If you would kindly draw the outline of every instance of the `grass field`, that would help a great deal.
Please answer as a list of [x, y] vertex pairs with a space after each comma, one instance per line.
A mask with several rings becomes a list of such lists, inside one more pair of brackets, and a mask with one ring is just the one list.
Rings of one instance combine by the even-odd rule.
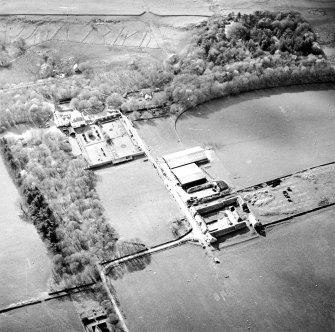
[[106, 168], [96, 171], [99, 178], [97, 189], [99, 195], [106, 210], [106, 215], [109, 219], [112, 225], [124, 240], [139, 238], [145, 245], [154, 245], [173, 239], [172, 233], [170, 229], [170, 222], [177, 217], [181, 217], [181, 212], [177, 204], [164, 186], [161, 180], [150, 162], [144, 162], [142, 158], [135, 161], [112, 167]]
[[335, 160], [335, 109], [335, 94], [334, 85], [314, 85], [308, 87], [304, 86], [276, 89], [247, 93], [234, 97], [212, 101], [184, 114], [177, 122], [177, 130], [182, 142], [188, 146], [201, 145], [213, 147], [217, 158], [223, 166], [221, 178], [226, 176], [228, 169], [229, 177], [233, 179], [233, 184], [240, 188], [276, 178], [310, 167]]
[[[6, 169], [2, 159], [0, 156], [0, 176], [2, 187], [0, 194], [0, 295], [0, 308], [22, 300], [26, 300], [38, 296], [42, 293], [47, 291], [47, 281], [50, 275], [50, 263], [43, 243], [36, 231], [35, 227], [31, 224], [25, 222], [19, 218], [19, 211], [16, 203], [19, 198], [19, 194]], [[7, 331], [1, 328], [1, 316], [0, 318], [0, 331]]]
[[224, 249], [216, 253], [222, 263], [216, 265], [210, 262], [201, 248], [189, 244], [153, 255], [151, 262], [145, 270], [126, 274], [123, 278], [113, 282], [122, 306], [126, 315], [130, 330], [175, 332], [198, 331], [331, 331], [335, 328], [334, 305], [334, 282], [335, 256], [331, 246], [335, 239], [335, 226], [333, 222], [335, 215], [335, 209], [328, 210], [306, 216], [289, 225], [273, 229], [267, 237]]

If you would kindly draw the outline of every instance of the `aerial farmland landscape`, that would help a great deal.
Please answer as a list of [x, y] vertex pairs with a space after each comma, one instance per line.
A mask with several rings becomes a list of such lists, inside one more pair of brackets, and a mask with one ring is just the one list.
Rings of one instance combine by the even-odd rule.
[[166, 332], [259, 331], [335, 331], [335, 2], [331, 0], [235, 0], [31, 0], [2, 0], [0, 4], [0, 152], [0, 331]]

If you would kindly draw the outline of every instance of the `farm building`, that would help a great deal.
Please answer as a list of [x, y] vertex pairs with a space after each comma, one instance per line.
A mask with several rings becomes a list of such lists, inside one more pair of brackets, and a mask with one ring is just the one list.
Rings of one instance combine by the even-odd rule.
[[57, 127], [66, 127], [70, 126], [73, 128], [78, 128], [82, 126], [85, 126], [88, 119], [83, 116], [79, 111], [75, 110], [71, 110], [69, 111], [65, 111], [59, 112], [61, 111], [55, 111], [54, 114], [54, 121]]
[[70, 126], [71, 116], [72, 111], [62, 112], [55, 111], [54, 114], [54, 121], [57, 127], [63, 127]]
[[204, 183], [207, 181], [206, 177], [204, 173], [194, 162], [190, 164], [174, 168], [172, 171], [174, 175], [175, 175], [182, 187], [182, 188], [186, 189], [190, 187], [199, 185]]
[[235, 231], [246, 228], [247, 226], [246, 222], [242, 219], [243, 211], [242, 207], [243, 203], [242, 198], [238, 197], [230, 197], [230, 198], [201, 205], [196, 207], [196, 211], [201, 217], [205, 223], [210, 234], [216, 238]]
[[170, 169], [194, 163], [198, 163], [207, 162], [208, 160], [207, 151], [201, 147], [197, 146], [192, 148], [177, 152], [163, 156], [163, 158], [168, 165]]

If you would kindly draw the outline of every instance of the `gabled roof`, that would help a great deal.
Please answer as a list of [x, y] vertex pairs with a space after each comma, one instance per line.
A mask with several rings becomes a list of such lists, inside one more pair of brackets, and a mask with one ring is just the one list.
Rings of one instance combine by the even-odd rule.
[[172, 171], [179, 181], [182, 186], [185, 185], [203, 180], [206, 180], [206, 177], [203, 171], [194, 163], [175, 168]]

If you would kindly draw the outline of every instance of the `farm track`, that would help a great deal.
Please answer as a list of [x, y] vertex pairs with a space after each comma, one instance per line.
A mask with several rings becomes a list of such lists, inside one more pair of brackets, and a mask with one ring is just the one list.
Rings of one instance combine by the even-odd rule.
[[17, 309], [41, 303], [45, 301], [56, 299], [78, 293], [86, 291], [91, 289], [91, 287], [96, 283], [92, 283], [85, 285], [81, 285], [69, 288], [70, 289], [64, 289], [59, 291], [53, 292], [48, 293], [48, 296], [41, 298], [36, 298], [18, 302], [5, 307], [5, 308], [0, 309], [0, 314], [1, 314]]
[[156, 253], [170, 249], [183, 244], [187, 242], [186, 238], [181, 240], [179, 240], [173, 241], [169, 243], [161, 245], [129, 255], [125, 257], [121, 257], [112, 261], [113, 262], [106, 262], [102, 263], [103, 267], [107, 274], [112, 268], [113, 268], [129, 261], [135, 259], [139, 258]]

